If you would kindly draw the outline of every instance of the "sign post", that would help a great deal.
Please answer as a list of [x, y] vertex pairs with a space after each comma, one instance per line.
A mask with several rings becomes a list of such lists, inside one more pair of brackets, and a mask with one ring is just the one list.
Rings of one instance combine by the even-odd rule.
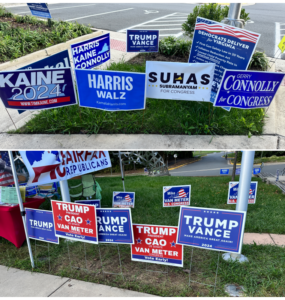
[[63, 181], [59, 181], [60, 187], [62, 198], [63, 201], [66, 202], [71, 202], [70, 197], [69, 189], [68, 185], [67, 180], [61, 180]]
[[122, 166], [121, 152], [119, 150], [119, 154], [120, 166], [122, 179], [124, 192], [125, 192], [124, 178], [124, 174]]

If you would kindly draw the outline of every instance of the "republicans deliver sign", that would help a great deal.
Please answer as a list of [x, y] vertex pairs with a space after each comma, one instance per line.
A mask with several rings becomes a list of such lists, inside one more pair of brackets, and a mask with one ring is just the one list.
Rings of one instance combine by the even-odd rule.
[[177, 234], [177, 227], [171, 226], [148, 225], [140, 224], [134, 224], [133, 227], [135, 243], [131, 247], [131, 260], [136, 261], [159, 264], [175, 266], [179, 267], [183, 267], [183, 246], [176, 244]]
[[89, 205], [67, 202], [51, 200], [52, 210], [55, 227], [55, 235], [59, 237], [65, 238], [77, 241], [81, 241], [98, 244], [97, 226], [96, 219], [96, 207], [92, 205]]
[[206, 208], [186, 207], [181, 206], [180, 211], [178, 227], [178, 233], [177, 242], [178, 244], [218, 251], [223, 251], [235, 253], [241, 253], [245, 222], [246, 212]]
[[203, 101], [210, 102], [210, 97], [215, 65], [214, 63], [205, 63], [201, 64], [197, 63], [190, 64], [188, 63], [166, 62], [146, 61], [147, 87], [147, 98], [166, 99], [174, 100], [197, 101]]
[[29, 173], [29, 179], [26, 185], [30, 186], [43, 184], [65, 180], [78, 176], [111, 167], [111, 163], [108, 151], [19, 151], [27, 168]]
[[112, 207], [117, 208], [134, 208], [135, 202], [135, 193], [133, 192], [113, 192], [113, 198]]
[[[227, 204], [236, 204], [237, 202], [238, 194], [239, 182], [229, 182], [229, 188], [228, 195]], [[256, 203], [256, 199], [257, 193], [258, 182], [251, 182], [250, 186], [248, 203], [250, 204], [254, 204]]]
[[167, 186], [163, 187], [163, 207], [168, 207], [186, 205], [190, 205], [191, 189], [191, 185], [184, 185], [182, 186]]
[[0, 71], [0, 97], [3, 103], [6, 108], [31, 110], [55, 108], [65, 106], [72, 105], [77, 103], [71, 70], [70, 68], [59, 68], [57, 69], [39, 69], [27, 70], [5, 71]]

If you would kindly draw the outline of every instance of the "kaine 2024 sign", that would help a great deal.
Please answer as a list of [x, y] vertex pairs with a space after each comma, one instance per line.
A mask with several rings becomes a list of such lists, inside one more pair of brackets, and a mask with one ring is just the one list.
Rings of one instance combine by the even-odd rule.
[[130, 29], [128, 30], [127, 31], [126, 37], [127, 43], [127, 52], [158, 52], [159, 46], [159, 30], [134, 30]]
[[145, 108], [146, 95], [145, 94], [145, 74], [140, 73], [111, 71], [89, 70], [83, 70], [75, 69], [80, 106], [93, 108], [110, 111], [115, 111], [140, 110]]
[[171, 226], [146, 225], [142, 224], [134, 224], [133, 227], [135, 243], [131, 247], [131, 260], [149, 263], [153, 263], [181, 267], [183, 267], [183, 246], [176, 244], [177, 234], [177, 227]]
[[75, 68], [76, 69], [90, 69], [95, 67], [104, 63], [110, 59], [110, 34], [109, 33], [93, 38], [89, 40], [70, 45]]
[[52, 210], [54, 220], [55, 228], [55, 235], [59, 237], [65, 238], [77, 241], [81, 241], [98, 244], [97, 224], [96, 219], [96, 207], [92, 205], [88, 205], [68, 202], [68, 203], [60, 201], [51, 200]]
[[147, 97], [150, 98], [175, 100], [196, 101], [204, 101], [209, 102], [215, 65], [214, 63], [193, 64], [170, 62], [160, 62], [146, 61], [147, 87]]
[[228, 210], [191, 207], [182, 207], [180, 209], [177, 243], [194, 247], [218, 251], [223, 251], [235, 253], [241, 253], [245, 222], [246, 212], [243, 212]]
[[131, 209], [129, 208], [108, 208], [104, 209], [100, 208], [95, 211], [97, 211], [97, 221], [99, 242], [106, 243], [129, 244], [133, 244], [134, 241], [132, 224]]
[[184, 185], [182, 186], [167, 186], [163, 187], [163, 207], [169, 207], [185, 205], [190, 205], [191, 189], [191, 185]]
[[[237, 202], [238, 194], [239, 182], [229, 182], [229, 188], [228, 195], [227, 204], [236, 204]], [[250, 204], [254, 204], [256, 203], [256, 199], [257, 193], [258, 182], [251, 182], [250, 186], [248, 203]]]
[[113, 192], [113, 199], [112, 206], [115, 208], [134, 208], [135, 202], [135, 193], [133, 192]]
[[46, 3], [27, 3], [28, 6], [33, 16], [35, 16], [43, 18], [47, 18], [51, 19], [52, 18], [50, 12]]
[[199, 17], [197, 17], [196, 22], [191, 50], [189, 58], [189, 62], [204, 63], [216, 63], [211, 96], [211, 102], [214, 103], [222, 78], [225, 69], [246, 70], [257, 45], [260, 35], [256, 33], [243, 29], [238, 28], [213, 21]]
[[22, 70], [12, 71], [4, 71], [0, 72], [0, 97], [3, 103], [6, 108], [31, 110], [46, 109], [54, 108], [76, 104], [77, 103], [71, 70], [70, 68], [60, 68], [55, 70], [51, 69]]
[[50, 211], [41, 210], [28, 208], [25, 208], [26, 216], [26, 221], [27, 231], [29, 238], [46, 242], [52, 243], [59, 244], [59, 239], [55, 234], [55, 230], [52, 212]]
[[229, 107], [244, 109], [264, 108], [269, 107], [285, 75], [281, 73], [250, 71], [246, 71], [226, 70], [223, 77], [214, 105], [214, 106]]

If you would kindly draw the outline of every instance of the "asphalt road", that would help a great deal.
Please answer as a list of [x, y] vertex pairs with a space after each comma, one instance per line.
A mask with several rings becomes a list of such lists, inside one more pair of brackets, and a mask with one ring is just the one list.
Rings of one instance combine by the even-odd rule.
[[[127, 28], [154, 29], [160, 29], [161, 36], [173, 35], [178, 37], [182, 35], [181, 24], [185, 21], [187, 16], [197, 4], [166, 3], [162, 4], [140, 3], [125, 3], [121, 4], [117, 3], [60, 3], [56, 4], [49, 4], [50, 9], [52, 16], [55, 20], [63, 20], [81, 23], [86, 25], [90, 24], [94, 28], [98, 28], [107, 30], [124, 32]], [[285, 3], [258, 3], [253, 5], [245, 6], [246, 12], [250, 13], [251, 23], [246, 24], [246, 29], [261, 33], [261, 37], [256, 50], [263, 51], [269, 56], [274, 56], [276, 49], [276, 43], [279, 41], [285, 14]], [[31, 15], [27, 6], [8, 7], [11, 12], [23, 15]]]
[[[193, 163], [171, 171], [169, 172], [173, 176], [226, 176], [224, 175], [220, 175], [220, 169], [230, 169], [229, 173], [231, 176], [233, 166], [228, 164], [227, 159], [223, 158], [224, 152], [217, 153], [209, 154], [203, 157], [200, 161]], [[279, 169], [280, 173], [284, 169], [285, 163], [270, 163], [265, 165], [262, 170], [264, 172], [268, 172], [276, 175], [276, 170]], [[253, 167], [258, 167], [261, 165], [256, 165]], [[237, 168], [241, 168], [238, 165]]]

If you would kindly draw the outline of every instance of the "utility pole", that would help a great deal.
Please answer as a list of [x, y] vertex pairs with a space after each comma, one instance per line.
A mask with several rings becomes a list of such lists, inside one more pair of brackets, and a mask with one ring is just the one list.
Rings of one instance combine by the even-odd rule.
[[245, 21], [242, 19], [240, 19], [241, 10], [242, 8], [242, 4], [240, 3], [230, 3], [229, 8], [228, 17], [221, 21], [221, 23], [222, 23], [236, 27], [240, 28], [244, 28], [245, 24]]

